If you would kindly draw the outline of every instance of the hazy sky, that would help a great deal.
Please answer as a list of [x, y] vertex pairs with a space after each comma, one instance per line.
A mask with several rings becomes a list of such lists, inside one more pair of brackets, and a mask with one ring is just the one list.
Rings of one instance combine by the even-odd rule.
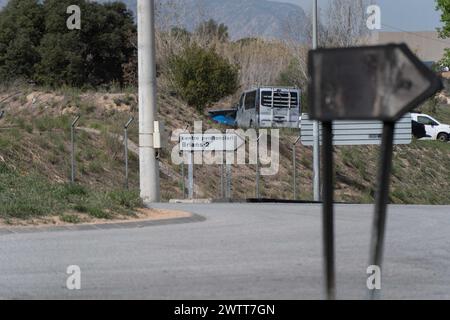
[[[376, 0], [374, 1], [380, 5], [382, 12], [382, 23], [387, 25], [383, 30], [390, 31], [399, 31], [397, 29], [401, 29], [409, 31], [423, 31], [434, 30], [440, 26], [440, 13], [435, 10], [435, 0]], [[273, 1], [293, 3], [300, 5], [307, 11], [309, 11], [313, 0], [273, 0]], [[326, 5], [330, 0], [318, 0], [319, 5]], [[394, 27], [395, 29], [387, 27], [388, 26]]]

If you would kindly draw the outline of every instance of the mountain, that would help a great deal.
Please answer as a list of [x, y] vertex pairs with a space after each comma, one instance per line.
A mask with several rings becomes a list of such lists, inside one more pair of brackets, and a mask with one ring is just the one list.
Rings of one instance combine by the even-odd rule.
[[[289, 24], [301, 24], [306, 22], [306, 15], [303, 9], [297, 5], [266, 0], [160, 0], [162, 11], [172, 24], [180, 25], [191, 31], [201, 22], [212, 18], [218, 22], [223, 23], [229, 27], [229, 32], [230, 36], [233, 40], [250, 37], [275, 38], [286, 38]], [[136, 0], [125, 0], [124, 2], [136, 13]], [[98, 0], [106, 3], [109, 0]]]
[[[306, 15], [303, 9], [297, 5], [266, 0], [157, 0], [156, 2], [161, 4], [161, 12], [163, 12], [165, 23], [171, 25], [180, 25], [191, 31], [201, 22], [212, 18], [218, 22], [226, 24], [229, 28], [230, 37], [234, 40], [250, 37], [275, 38], [286, 38], [289, 24], [301, 24], [306, 22]], [[122, 0], [132, 10], [136, 13], [137, 0]], [[6, 4], [8, 0], [0, 0], [0, 6]], [[110, 2], [110, 0], [97, 0], [100, 2]]]

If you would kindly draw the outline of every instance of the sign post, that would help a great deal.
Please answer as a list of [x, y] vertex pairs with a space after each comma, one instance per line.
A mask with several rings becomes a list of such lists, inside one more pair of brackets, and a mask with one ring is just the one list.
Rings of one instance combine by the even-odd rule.
[[184, 153], [182, 152], [180, 152], [183, 159], [183, 162], [181, 164], [181, 175], [182, 179], [181, 184], [182, 194], [182, 198], [184, 199], [186, 198], [186, 194], [185, 177], [185, 168], [184, 157]]
[[[194, 152], [214, 151], [215, 152], [234, 152], [245, 143], [245, 140], [241, 138], [238, 134], [233, 133], [221, 134], [210, 134], [207, 133], [203, 134], [180, 134], [180, 151], [189, 153], [189, 158], [188, 181], [189, 198], [193, 200], [194, 194]], [[225, 169], [222, 164], [221, 182], [222, 186], [221, 189], [222, 193], [226, 198], [231, 197], [231, 165], [226, 164]], [[225, 171], [225, 180], [223, 171]]]
[[231, 190], [232, 192], [232, 168], [231, 164], [226, 164], [226, 188], [225, 197], [228, 201], [229, 200], [232, 198]]
[[189, 154], [188, 167], [188, 199], [192, 200], [193, 198], [194, 200], [194, 153], [195, 152], [191, 151], [187, 154]]
[[321, 121], [323, 128], [323, 141], [322, 145], [323, 161], [323, 188], [324, 192], [323, 215], [323, 239], [327, 297], [334, 300], [336, 293], [334, 255], [333, 168], [333, 120], [377, 120], [383, 122], [382, 144], [378, 180], [379, 185], [377, 189], [370, 258], [370, 264], [381, 268], [389, 195], [389, 191], [395, 124], [401, 117], [440, 90], [442, 86], [440, 79], [419, 60], [405, 44], [391, 45], [347, 48], [311, 50], [309, 54], [309, 74], [311, 81], [309, 88], [310, 110], [311, 119]]

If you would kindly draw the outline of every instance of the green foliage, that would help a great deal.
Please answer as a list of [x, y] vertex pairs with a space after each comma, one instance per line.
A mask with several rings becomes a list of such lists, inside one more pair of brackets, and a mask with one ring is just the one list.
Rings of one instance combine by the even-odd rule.
[[107, 192], [99, 190], [93, 190], [83, 186], [72, 184], [65, 184], [51, 183], [47, 178], [36, 173], [24, 175], [9, 167], [4, 163], [0, 161], [0, 218], [16, 218], [23, 219], [40, 217], [54, 215], [60, 215], [63, 221], [71, 223], [76, 223], [80, 222], [78, 217], [68, 213], [74, 211], [87, 214], [94, 218], [105, 219], [112, 218], [115, 213], [130, 213], [135, 209], [142, 206], [142, 202], [139, 198], [138, 193], [134, 191], [111, 191]]
[[[305, 88], [307, 80], [302, 69], [302, 64], [297, 58], [293, 58], [286, 69], [281, 72], [278, 79], [277, 84], [281, 86], [286, 86], [300, 88]], [[308, 100], [307, 91], [303, 91], [301, 96], [301, 100], [302, 112], [308, 112]]]
[[301, 66], [302, 64], [300, 62], [297, 58], [293, 58], [286, 69], [280, 73], [278, 81], [278, 84], [282, 86], [291, 86], [301, 88], [305, 84], [306, 80], [304, 76], [302, 74]]
[[140, 197], [138, 192], [137, 191], [133, 191], [117, 190], [118, 191], [113, 191], [109, 193], [109, 196], [113, 203], [117, 205], [128, 209], [132, 209], [138, 207], [142, 207], [143, 205], [142, 199]]
[[[124, 76], [122, 68], [136, 52], [129, 40], [129, 36], [136, 31], [132, 12], [128, 10], [123, 3], [117, 2], [102, 4], [85, 0], [11, 0], [4, 10], [0, 11], [0, 76], [3, 82], [22, 78], [35, 81], [39, 84], [55, 87], [65, 85], [80, 87], [95, 87], [103, 84], [118, 83], [123, 84]], [[69, 16], [66, 12], [69, 5], [78, 5], [82, 12], [82, 23], [81, 30], [69, 30], [65, 24]]]
[[0, 78], [4, 81], [8, 81], [20, 78], [28, 78], [33, 75], [34, 65], [39, 59], [37, 49], [39, 41], [43, 34], [44, 18], [42, 7], [37, 0], [10, 0], [7, 5], [0, 13]]
[[64, 222], [68, 223], [75, 224], [81, 223], [81, 219], [77, 215], [69, 214], [65, 214], [61, 216], [61, 220]]
[[[437, 7], [436, 9], [441, 11], [442, 12], [441, 16], [441, 20], [443, 27], [438, 29], [439, 34], [441, 38], [445, 39], [450, 37], [450, 0], [436, 0]], [[448, 49], [447, 48], [445, 54], [443, 58], [440, 62], [440, 65], [446, 66], [450, 66], [450, 50]]]
[[196, 45], [191, 45], [178, 55], [171, 57], [169, 64], [175, 87], [182, 99], [186, 101], [189, 105], [194, 106], [200, 111], [202, 111], [211, 104], [218, 101], [223, 98], [234, 93], [238, 87], [238, 70], [225, 59], [220, 56], [212, 49], [204, 49]]

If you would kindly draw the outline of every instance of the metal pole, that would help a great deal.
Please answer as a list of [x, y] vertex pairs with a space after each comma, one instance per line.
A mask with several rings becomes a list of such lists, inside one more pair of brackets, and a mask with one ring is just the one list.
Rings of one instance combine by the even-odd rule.
[[125, 125], [124, 128], [124, 145], [125, 151], [124, 149], [125, 155], [125, 187], [128, 191], [129, 187], [129, 172], [128, 153], [128, 129], [131, 124], [134, 120], [134, 117], [131, 117]]
[[194, 153], [190, 151], [189, 155], [188, 174], [188, 198], [190, 199], [194, 199]]
[[186, 194], [185, 177], [185, 171], [184, 154], [183, 156], [183, 162], [181, 163], [181, 167], [182, 183], [182, 198], [184, 199], [186, 198]]
[[333, 194], [334, 190], [333, 167], [333, 145], [332, 122], [323, 122], [323, 148], [322, 152], [323, 170], [323, 196], [324, 200], [323, 209], [323, 246], [325, 261], [326, 289], [328, 299], [333, 301], [336, 297], [335, 278], [335, 264], [334, 241], [334, 198]]
[[[395, 128], [395, 122], [384, 122], [383, 133], [380, 162], [378, 177], [379, 184], [376, 197], [375, 213], [373, 223], [371, 246], [371, 251], [370, 264], [382, 268], [386, 222], [387, 218], [387, 206], [389, 201], [390, 179], [392, 165], [393, 143]], [[372, 298], [374, 298], [376, 290], [371, 291]]]
[[71, 124], [71, 183], [74, 184], [75, 182], [75, 127], [79, 120], [80, 120], [80, 116], [77, 116]]
[[139, 142], [140, 164], [140, 189], [142, 199], [147, 202], [158, 202], [160, 199], [160, 189], [159, 164], [156, 158], [156, 152], [153, 139], [154, 133], [154, 122], [156, 118], [157, 103], [156, 82], [155, 31], [155, 23], [154, 0], [138, 0], [138, 10], [137, 15], [138, 19], [138, 62], [139, 84]]
[[294, 201], [298, 200], [297, 187], [297, 173], [296, 154], [296, 146], [299, 141], [300, 141], [301, 137], [300, 137], [293, 143], [292, 148], [293, 154], [293, 197]]
[[297, 199], [297, 190], [296, 179], [297, 181], [296, 172], [296, 148], [295, 143], [292, 147], [293, 155], [293, 200], [296, 201]]
[[125, 156], [125, 186], [128, 191], [129, 189], [129, 181], [128, 162], [128, 130], [126, 127], [124, 130], [124, 138]]
[[232, 196], [231, 194], [232, 184], [232, 168], [231, 164], [227, 164], [226, 167], [226, 199], [230, 200]]
[[225, 188], [226, 190], [225, 183], [225, 166], [224, 162], [226, 161], [223, 161], [221, 165], [221, 196], [220, 194], [221, 199], [225, 199], [226, 195], [225, 194]]
[[[313, 146], [313, 183], [314, 201], [321, 201], [320, 188], [320, 141], [319, 122], [314, 120], [313, 125], [313, 137], [314, 141]], [[318, 49], [318, 0], [313, 0], [313, 17], [312, 15], [313, 23], [313, 35], [312, 33], [313, 50]]]
[[[260, 199], [260, 173], [259, 150], [259, 146], [257, 146], [257, 155], [256, 172], [256, 182], [255, 180], [256, 188], [255, 192], [256, 198], [256, 199]], [[259, 140], [257, 143], [259, 144]]]
[[256, 150], [257, 154], [256, 169], [256, 182], [255, 180], [256, 189], [255, 191], [256, 199], [260, 199], [261, 198], [260, 191], [260, 159], [259, 142], [261, 137], [260, 135], [259, 124], [258, 127], [257, 134], [258, 134]]

